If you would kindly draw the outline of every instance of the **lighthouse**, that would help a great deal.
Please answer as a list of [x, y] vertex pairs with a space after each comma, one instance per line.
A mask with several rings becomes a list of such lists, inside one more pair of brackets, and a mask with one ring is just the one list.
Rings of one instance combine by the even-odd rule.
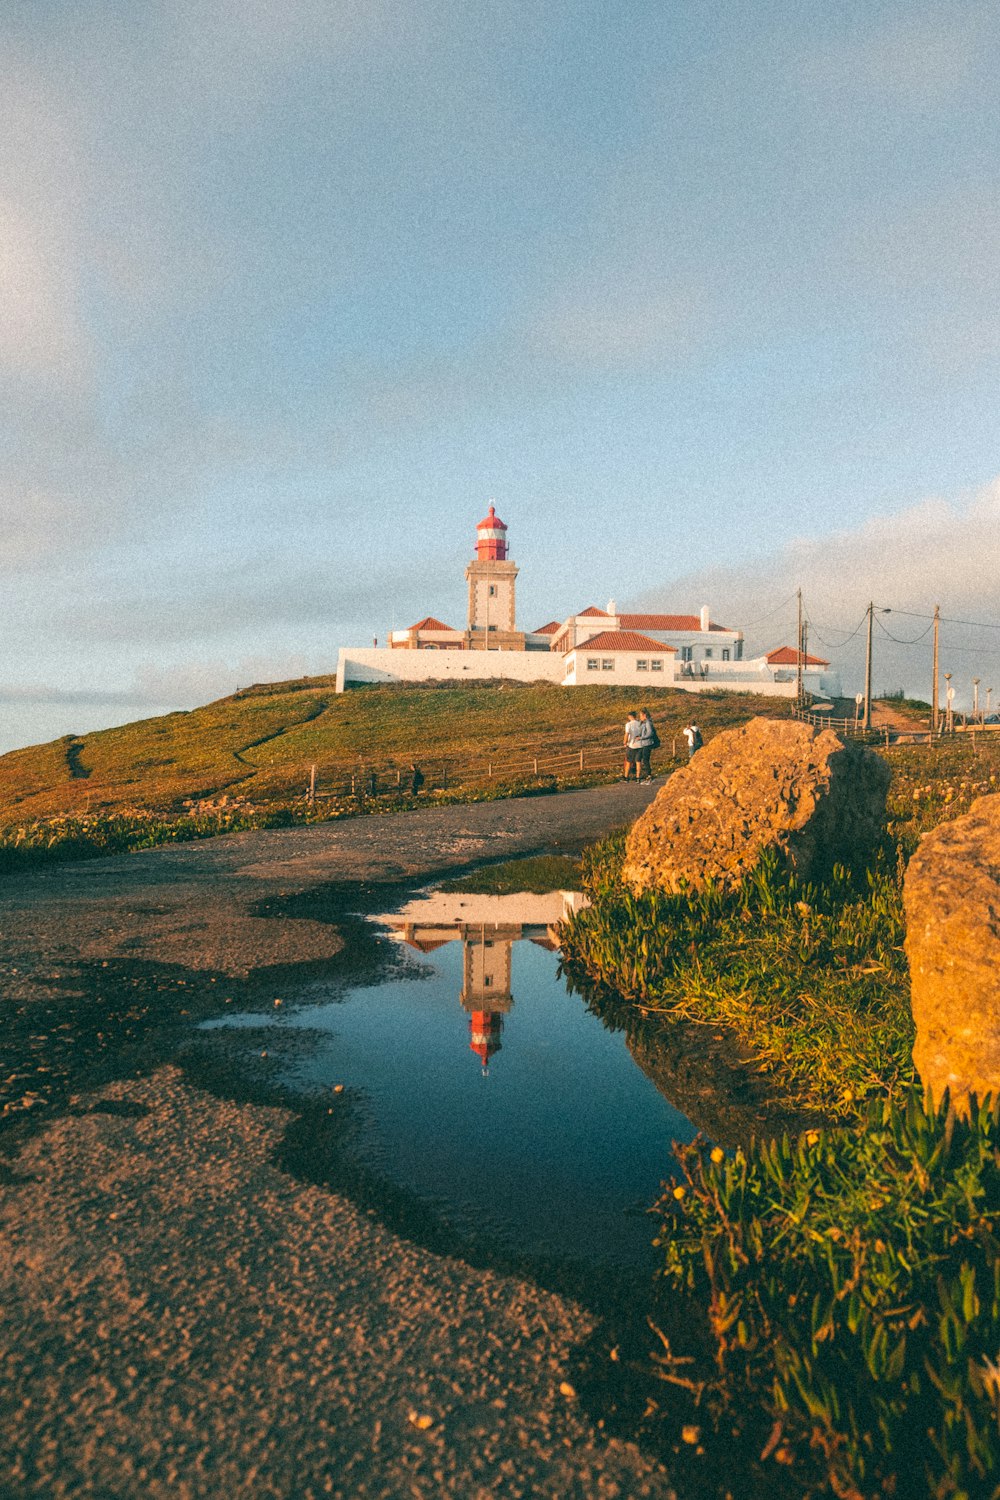
[[514, 1004], [511, 988], [511, 951], [513, 942], [521, 937], [521, 924], [502, 925], [485, 923], [463, 925], [463, 986], [460, 996], [461, 1004], [469, 1015], [470, 1048], [479, 1057], [484, 1075], [488, 1071], [490, 1060], [500, 1050], [504, 1018]]
[[515, 584], [518, 568], [508, 555], [507, 526], [497, 515], [492, 501], [488, 513], [476, 526], [476, 558], [468, 564], [465, 575], [468, 583], [468, 624], [466, 634], [466, 648], [474, 650], [525, 650], [524, 633], [515, 629]]

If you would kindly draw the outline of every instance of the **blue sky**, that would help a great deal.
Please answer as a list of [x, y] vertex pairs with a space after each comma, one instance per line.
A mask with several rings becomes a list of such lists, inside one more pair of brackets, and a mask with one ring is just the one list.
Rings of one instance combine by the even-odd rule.
[[[249, 681], [334, 669], [338, 644], [362, 643], [430, 612], [460, 624], [474, 524], [494, 497], [519, 563], [519, 622], [528, 628], [596, 601], [712, 612], [763, 647], [788, 639], [795, 586], [836, 649], [868, 603], [1000, 623], [1000, 109], [1000, 15], [992, 4], [634, 3], [479, 0], [20, 0], [0, 18], [0, 567], [4, 573], [0, 748], [203, 701]], [[948, 629], [956, 677], [1000, 671], [1000, 632]], [[928, 691], [926, 651], [885, 639], [875, 685]], [[854, 682], [856, 639], [831, 654]]]

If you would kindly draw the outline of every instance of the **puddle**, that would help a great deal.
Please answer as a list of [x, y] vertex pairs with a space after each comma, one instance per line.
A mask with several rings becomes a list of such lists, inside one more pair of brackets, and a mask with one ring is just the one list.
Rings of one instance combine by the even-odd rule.
[[373, 918], [406, 957], [380, 983], [347, 988], [320, 980], [284, 992], [282, 1006], [263, 1018], [259, 1009], [202, 1023], [204, 1029], [253, 1027], [257, 1046], [263, 1025], [268, 1053], [284, 1087], [313, 1096], [341, 1085], [363, 1103], [355, 1152], [378, 1175], [428, 1204], [455, 1231], [520, 1253], [620, 1264], [649, 1263], [653, 1225], [643, 1212], [672, 1170], [671, 1142], [691, 1139], [696, 1129], [635, 1064], [622, 1032], [611, 1030], [573, 994], [559, 974], [558, 923], [586, 902], [578, 891], [494, 896], [438, 892], [417, 896], [395, 912]]

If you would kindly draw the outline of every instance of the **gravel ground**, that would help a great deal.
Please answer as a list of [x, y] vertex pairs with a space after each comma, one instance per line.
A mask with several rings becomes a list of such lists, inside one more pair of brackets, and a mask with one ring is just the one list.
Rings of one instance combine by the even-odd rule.
[[[590, 1312], [531, 1283], [433, 1254], [402, 1239], [343, 1197], [291, 1177], [275, 1164], [289, 1113], [203, 1093], [170, 1064], [73, 1097], [62, 1112], [10, 1135], [0, 1218], [0, 1492], [5, 1497], [309, 1497], [674, 1496], [666, 1471], [631, 1444], [606, 1436], [568, 1385], [574, 1353], [595, 1327]], [[329, 882], [396, 881], [542, 847], [571, 847], [635, 816], [649, 796], [644, 789], [620, 786], [516, 802], [447, 808], [284, 832], [264, 832], [45, 871], [4, 892], [0, 905], [7, 1004], [48, 1016], [58, 998], [93, 986], [95, 973], [129, 959], [204, 976], [252, 974], [296, 959], [335, 967], [339, 933], [328, 922], [261, 916], [268, 899], [293, 897]]]

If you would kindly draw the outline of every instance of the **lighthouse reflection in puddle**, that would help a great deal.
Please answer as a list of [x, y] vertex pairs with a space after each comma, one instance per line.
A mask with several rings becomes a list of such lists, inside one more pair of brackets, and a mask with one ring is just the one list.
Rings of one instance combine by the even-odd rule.
[[397, 913], [377, 918], [397, 940], [425, 954], [459, 939], [463, 945], [462, 987], [458, 998], [469, 1019], [470, 1048], [480, 1060], [483, 1076], [488, 1076], [490, 1063], [501, 1049], [505, 1019], [515, 1005], [511, 985], [513, 943], [525, 939], [550, 951], [559, 951], [558, 925], [589, 903], [586, 897], [578, 891], [556, 891], [544, 894], [518, 893], [500, 896], [438, 892], [413, 899]]

